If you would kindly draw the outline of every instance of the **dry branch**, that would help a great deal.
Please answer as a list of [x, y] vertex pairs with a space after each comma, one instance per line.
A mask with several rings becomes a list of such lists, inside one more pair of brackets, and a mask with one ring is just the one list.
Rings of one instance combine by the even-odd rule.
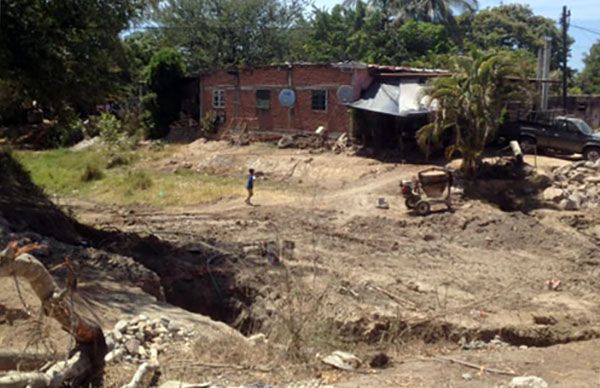
[[40, 261], [28, 253], [17, 255], [18, 252], [27, 252], [27, 247], [17, 250], [16, 244], [11, 243], [4, 251], [0, 252], [0, 277], [11, 277], [16, 276], [27, 280], [41, 303], [44, 315], [53, 318], [60, 324], [61, 328], [73, 336], [76, 341], [76, 348], [72, 351], [70, 360], [56, 364], [45, 373], [24, 373], [18, 372], [12, 373], [0, 379], [0, 388], [24, 387], [28, 386], [37, 387], [58, 386], [67, 381], [75, 381], [79, 384], [86, 385], [102, 372], [104, 365], [104, 357], [107, 351], [104, 335], [99, 325], [81, 316], [75, 311], [68, 297], [68, 291], [59, 288], [51, 275]]
[[14, 350], [4, 350], [0, 352], [0, 371], [15, 370], [32, 370], [40, 368], [49, 361], [56, 361], [60, 357], [49, 354], [37, 353], [26, 353]]
[[479, 371], [484, 372], [505, 375], [514, 376], [518, 375], [512, 371], [508, 371], [485, 367], [481, 365], [476, 364], [461, 360], [448, 357], [435, 357], [435, 360], [443, 361], [447, 361], [447, 362], [459, 364], [464, 366], [479, 370]]
[[159, 364], [156, 362], [146, 362], [141, 365], [136, 372], [133, 377], [130, 383], [126, 384], [121, 388], [142, 388], [149, 387], [155, 374], [159, 367]]

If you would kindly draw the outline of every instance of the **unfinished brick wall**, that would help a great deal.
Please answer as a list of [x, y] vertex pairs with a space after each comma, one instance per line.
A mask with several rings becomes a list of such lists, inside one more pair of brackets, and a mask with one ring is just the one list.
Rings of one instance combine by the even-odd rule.
[[[295, 65], [291, 67], [284, 65], [241, 70], [238, 74], [221, 70], [201, 76], [201, 103], [203, 115], [210, 111], [224, 115], [225, 122], [221, 125], [231, 129], [243, 121], [249, 129], [281, 132], [304, 131], [312, 132], [320, 126], [324, 126], [329, 133], [339, 133], [348, 130], [349, 120], [348, 108], [337, 101], [336, 92], [341, 85], [353, 85], [354, 70], [342, 70], [342, 69], [327, 65]], [[281, 106], [278, 99], [280, 90], [290, 88], [296, 90], [296, 105], [291, 109]], [[327, 94], [327, 107], [325, 111], [312, 110], [312, 93], [314, 89], [325, 90]], [[266, 110], [258, 109], [256, 102], [256, 90], [270, 90], [270, 108]], [[213, 92], [217, 89], [224, 90], [224, 108], [213, 108]]]

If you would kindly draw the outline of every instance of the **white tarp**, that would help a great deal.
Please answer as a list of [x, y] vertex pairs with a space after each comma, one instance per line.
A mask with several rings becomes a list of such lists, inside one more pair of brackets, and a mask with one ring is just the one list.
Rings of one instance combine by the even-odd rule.
[[415, 80], [410, 79], [397, 79], [393, 80], [378, 82], [373, 82], [362, 94], [360, 99], [348, 105], [354, 108], [403, 117], [415, 114], [425, 114], [431, 112], [432, 109], [426, 103], [427, 99], [423, 94], [424, 85]]

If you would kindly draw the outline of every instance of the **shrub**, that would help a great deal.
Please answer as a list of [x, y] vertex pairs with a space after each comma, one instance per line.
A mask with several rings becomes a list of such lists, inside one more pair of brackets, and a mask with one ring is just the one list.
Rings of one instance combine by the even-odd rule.
[[154, 54], [150, 61], [146, 70], [147, 82], [152, 92], [152, 94], [144, 98], [144, 107], [151, 111], [153, 122], [153, 127], [150, 133], [150, 138], [159, 138], [163, 137], [167, 134], [170, 124], [177, 119], [181, 108], [181, 96], [179, 92], [179, 83], [181, 78], [185, 73], [185, 62], [182, 54], [174, 48], [164, 48]]
[[104, 177], [104, 173], [103, 172], [99, 167], [94, 165], [88, 164], [85, 168], [83, 173], [81, 177], [81, 181], [84, 182], [89, 182], [93, 181], [100, 180]]
[[136, 190], [146, 190], [152, 187], [153, 183], [152, 178], [146, 173], [142, 171], [136, 171], [128, 174], [128, 178], [131, 189]]
[[121, 154], [118, 154], [110, 156], [109, 157], [106, 167], [108, 169], [129, 165], [131, 161], [129, 157], [127, 155]]

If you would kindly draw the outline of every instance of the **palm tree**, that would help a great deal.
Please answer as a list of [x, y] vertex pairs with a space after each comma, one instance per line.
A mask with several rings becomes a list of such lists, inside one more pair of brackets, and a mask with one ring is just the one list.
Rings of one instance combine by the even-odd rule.
[[524, 67], [519, 65], [520, 60], [507, 53], [485, 53], [478, 51], [472, 51], [467, 55], [454, 58], [451, 69], [452, 75], [448, 77], [437, 78], [425, 91], [431, 106], [436, 110], [432, 122], [419, 130], [417, 134], [417, 139], [420, 146], [428, 154], [433, 146], [438, 145], [444, 134], [453, 129], [453, 144], [446, 149], [446, 157], [450, 158], [457, 153], [462, 157], [462, 171], [468, 176], [475, 176], [482, 161], [482, 154], [485, 146], [492, 140], [505, 115], [507, 102], [518, 102], [529, 103], [531, 94], [528, 82], [525, 78]]
[[[392, 17], [399, 22], [410, 20], [426, 21], [430, 22], [443, 24], [452, 30], [456, 32], [457, 24], [454, 15], [454, 11], [463, 12], [474, 12], [478, 6], [478, 0], [367, 0], [366, 2], [370, 5], [381, 10], [385, 14]], [[354, 7], [360, 0], [346, 0], [342, 3], [348, 7]]]

